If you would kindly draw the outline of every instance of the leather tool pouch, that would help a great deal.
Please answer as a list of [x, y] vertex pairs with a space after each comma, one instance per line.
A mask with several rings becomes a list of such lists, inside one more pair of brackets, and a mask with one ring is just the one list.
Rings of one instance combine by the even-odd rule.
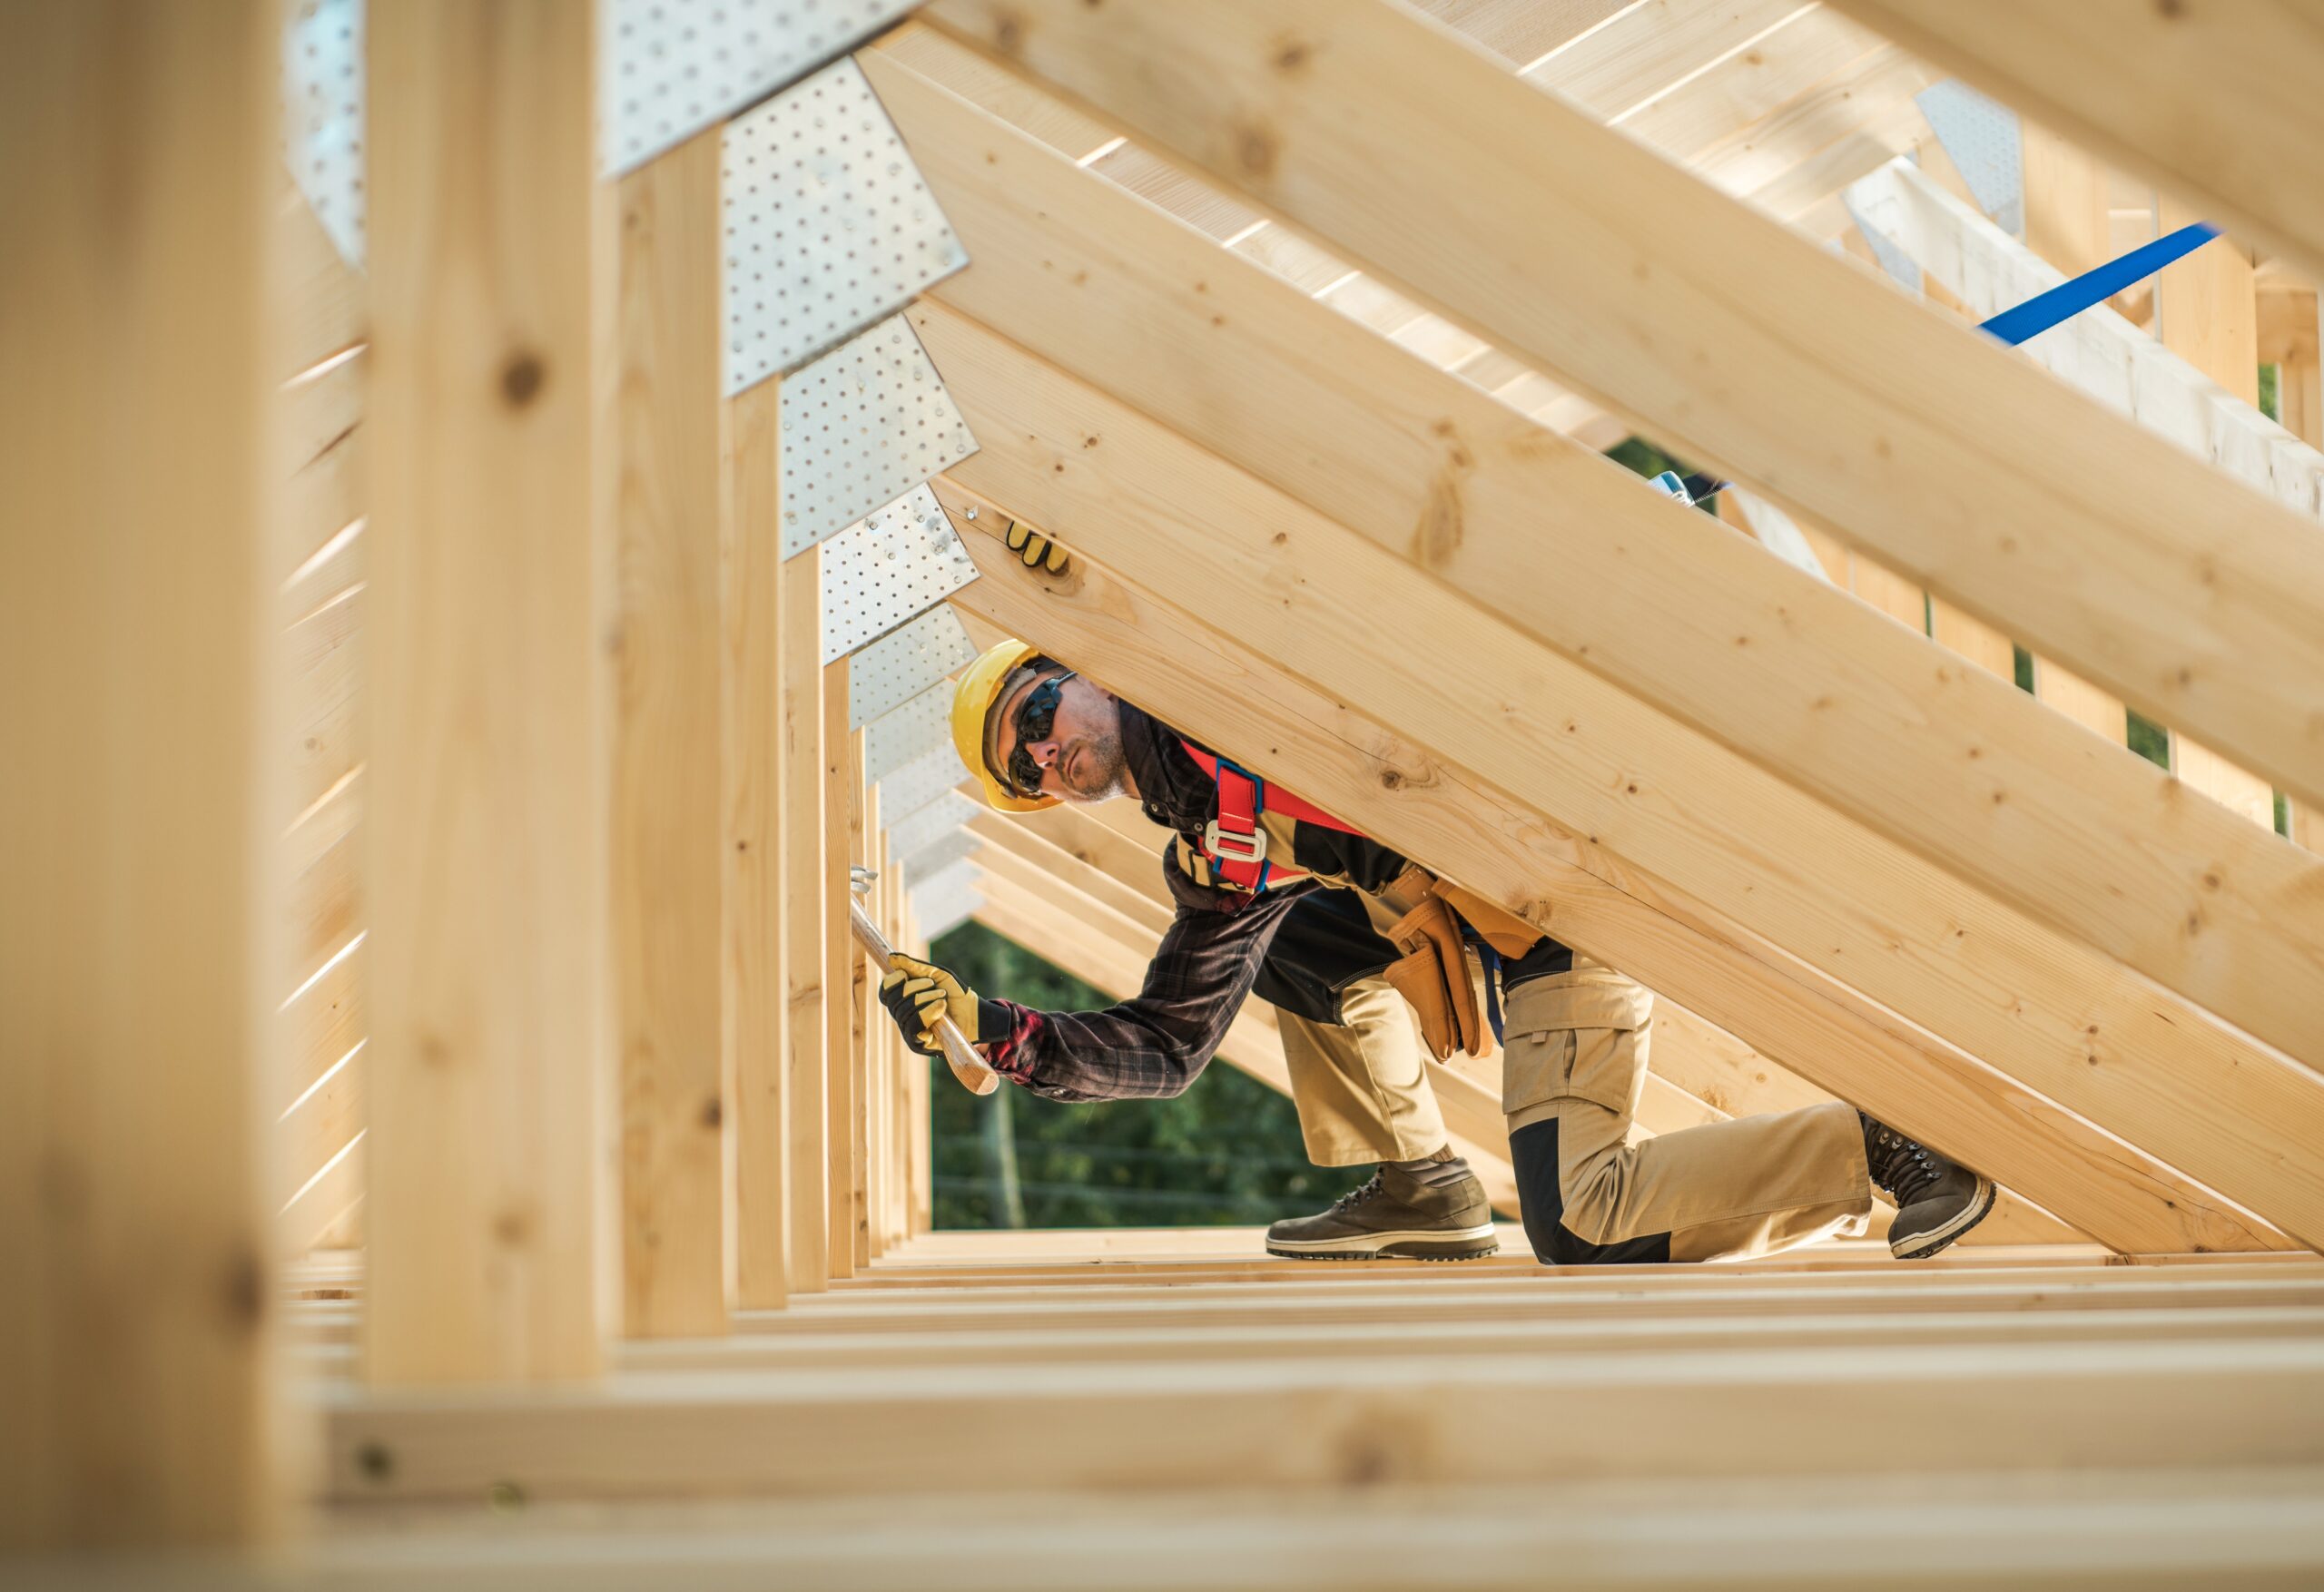
[[1442, 899], [1502, 956], [1512, 959], [1521, 958], [1547, 936], [1530, 923], [1450, 880], [1438, 879], [1433, 885], [1433, 893]]
[[1479, 1009], [1457, 919], [1443, 900], [1431, 895], [1390, 928], [1387, 937], [1405, 956], [1384, 969], [1384, 976], [1415, 1009], [1425, 1043], [1439, 1061], [1446, 1060], [1456, 1047], [1473, 1056], [1486, 1054]]

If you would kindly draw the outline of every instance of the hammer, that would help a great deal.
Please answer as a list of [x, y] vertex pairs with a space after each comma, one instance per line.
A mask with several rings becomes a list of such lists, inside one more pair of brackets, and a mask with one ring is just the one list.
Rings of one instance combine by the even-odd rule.
[[[981, 1058], [950, 1017], [940, 1016], [934, 1028], [954, 1077], [965, 1087], [980, 1096], [996, 1091], [1000, 1076]], [[854, 938], [884, 975], [891, 968], [893, 953], [878, 927], [872, 921], [857, 900], [851, 899], [851, 922]], [[867, 892], [874, 876], [869, 870], [851, 869], [851, 889], [855, 896]]]

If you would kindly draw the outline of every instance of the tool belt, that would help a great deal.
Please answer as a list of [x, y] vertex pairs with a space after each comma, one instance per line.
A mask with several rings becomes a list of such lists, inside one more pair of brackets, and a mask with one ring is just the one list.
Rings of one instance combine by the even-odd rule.
[[[1424, 1041], [1439, 1061], [1448, 1060], [1455, 1048], [1475, 1057], [1490, 1054], [1465, 946], [1472, 936], [1485, 948], [1486, 957], [1521, 958], [1544, 937], [1531, 924], [1413, 863], [1380, 896], [1402, 918], [1388, 929], [1388, 938], [1403, 955], [1383, 974], [1417, 1012]], [[1182, 835], [1177, 841], [1181, 866], [1200, 883], [1257, 893], [1272, 883], [1305, 876], [1299, 870], [1269, 859], [1265, 817], [1318, 824], [1348, 834], [1361, 834], [1353, 826], [1190, 742], [1181, 742], [1187, 752], [1217, 785], [1216, 819], [1208, 825], [1197, 848]], [[1489, 1005], [1496, 1028], [1498, 1008]]]
[[1440, 879], [1415, 865], [1396, 881], [1387, 895], [1400, 903], [1418, 899], [1387, 931], [1387, 938], [1404, 955], [1382, 975], [1414, 1007], [1424, 1042], [1439, 1062], [1448, 1060], [1455, 1049], [1475, 1057], [1490, 1054], [1466, 945], [1463, 924], [1499, 957], [1521, 957], [1544, 937], [1530, 924], [1458, 885]]

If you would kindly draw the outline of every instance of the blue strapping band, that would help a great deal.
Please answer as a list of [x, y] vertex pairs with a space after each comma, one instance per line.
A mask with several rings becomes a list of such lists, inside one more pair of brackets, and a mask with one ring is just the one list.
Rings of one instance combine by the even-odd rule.
[[[2056, 326], [2182, 258], [2219, 234], [2219, 229], [2208, 223], [2194, 223], [2141, 247], [1990, 318], [1979, 328], [2005, 344], [2014, 347]], [[1730, 482], [1698, 476], [1685, 484], [1698, 504], [1731, 486]]]
[[2207, 223], [2196, 223], [2179, 230], [1981, 322], [1981, 329], [2006, 344], [2018, 345], [2109, 298], [2115, 293], [2176, 261], [2219, 234], [2219, 229]]

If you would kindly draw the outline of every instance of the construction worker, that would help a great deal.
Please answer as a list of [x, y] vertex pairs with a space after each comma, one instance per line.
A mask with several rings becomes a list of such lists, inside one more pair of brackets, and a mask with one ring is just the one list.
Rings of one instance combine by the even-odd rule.
[[[910, 1045], [934, 1055], [933, 1022], [947, 1014], [1002, 1076], [1049, 1097], [1072, 1101], [1177, 1095], [1200, 1073], [1263, 972], [1275, 997], [1304, 989], [1309, 1016], [1331, 995], [1342, 1022], [1285, 1026], [1291, 1086], [1312, 1154], [1379, 1155], [1375, 1177], [1325, 1212], [1270, 1228], [1271, 1251], [1315, 1258], [1411, 1254], [1455, 1260], [1492, 1253], [1492, 1229], [1481, 1185], [1450, 1148], [1419, 1057], [1394, 1038], [1393, 1015], [1404, 1015], [1436, 1056], [1490, 1052], [1475, 988], [1482, 972], [1485, 1018], [1502, 1032], [1502, 1105], [1525, 1229], [1538, 1259], [1555, 1264], [1742, 1258], [1865, 1229], [1876, 1186], [1897, 1204], [1889, 1243], [1899, 1259], [1935, 1255], [1984, 1217], [1997, 1192], [1991, 1181], [1839, 1103], [1716, 1123], [1628, 1144], [1649, 1061], [1653, 998], [1646, 988], [1186, 737], [1064, 664], [1013, 640], [990, 648], [960, 677], [951, 719], [956, 745], [992, 807], [1007, 813], [1127, 796], [1175, 837], [1163, 865], [1177, 909], [1137, 997], [1098, 1013], [1044, 1012], [979, 996], [936, 965], [899, 958], [881, 994]], [[1062, 569], [1063, 552], [1021, 524], [1007, 538], [1029, 568]]]

